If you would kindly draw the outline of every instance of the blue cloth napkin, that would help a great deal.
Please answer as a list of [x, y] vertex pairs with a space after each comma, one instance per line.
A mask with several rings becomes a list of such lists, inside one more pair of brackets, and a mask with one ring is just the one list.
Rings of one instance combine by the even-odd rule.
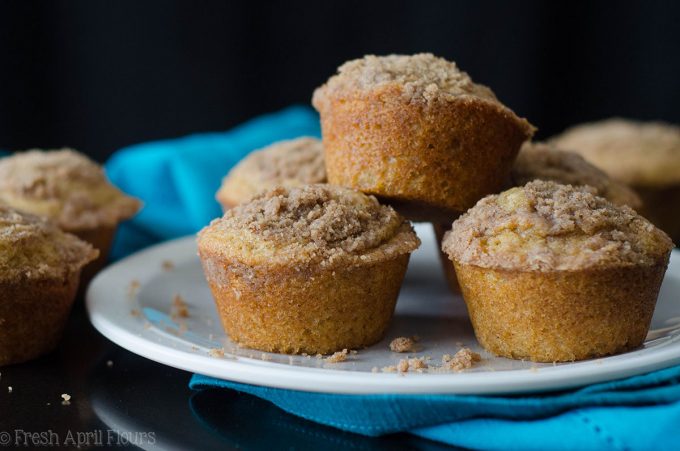
[[[348, 431], [371, 436], [403, 431], [448, 444], [480, 449], [680, 449], [680, 366], [641, 376], [592, 386], [564, 393], [526, 396], [394, 395], [365, 396], [320, 394], [245, 385], [194, 374], [189, 386], [196, 390], [219, 387], [251, 394], [270, 401], [286, 411], [306, 419]], [[260, 117], [227, 132], [199, 134], [186, 137], [131, 146], [116, 153], [106, 166], [110, 179], [125, 191], [142, 199], [146, 204], [139, 215], [121, 227], [113, 253], [116, 259], [152, 243], [196, 232], [221, 212], [213, 197], [223, 175], [248, 152], [277, 140], [304, 135], [319, 136], [318, 117], [308, 108], [294, 107], [276, 113]]]
[[294, 106], [274, 114], [264, 115], [225, 132], [202, 133], [179, 138], [138, 144], [124, 148], [116, 152], [104, 166], [111, 181], [127, 193], [144, 200], [144, 208], [135, 218], [121, 225], [112, 250], [112, 259], [118, 259], [151, 244], [173, 238], [195, 233], [221, 214], [221, 209], [214, 196], [228, 170], [248, 153], [276, 141], [304, 136], [320, 136], [318, 116], [308, 107]]

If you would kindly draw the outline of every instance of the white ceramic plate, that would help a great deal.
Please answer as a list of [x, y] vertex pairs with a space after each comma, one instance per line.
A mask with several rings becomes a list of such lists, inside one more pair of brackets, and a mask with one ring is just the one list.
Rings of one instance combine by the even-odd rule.
[[[475, 394], [516, 393], [563, 389], [640, 374], [680, 363], [680, 252], [674, 250], [653, 318], [652, 328], [643, 347], [620, 355], [594, 360], [554, 365], [512, 360], [493, 356], [483, 351], [475, 339], [461, 298], [450, 294], [444, 280], [433, 234], [429, 225], [415, 226], [423, 244], [413, 255], [399, 298], [394, 319], [383, 342], [352, 355], [343, 363], [330, 363], [315, 357], [268, 354], [235, 346], [224, 333], [197, 257], [194, 237], [187, 237], [158, 245], [131, 256], [107, 268], [91, 284], [86, 298], [91, 321], [101, 333], [117, 344], [133, 352], [166, 365], [223, 379], [252, 384], [300, 390], [336, 393], [458, 393]], [[463, 344], [480, 353], [484, 360], [463, 373], [414, 373], [400, 374], [371, 371], [395, 364], [406, 355], [391, 352], [387, 346], [394, 337], [419, 335], [421, 351], [411, 356], [430, 356], [433, 362], [440, 362], [443, 354], [454, 354]], [[188, 306], [189, 317], [183, 318], [173, 315], [173, 300], [178, 294]]]

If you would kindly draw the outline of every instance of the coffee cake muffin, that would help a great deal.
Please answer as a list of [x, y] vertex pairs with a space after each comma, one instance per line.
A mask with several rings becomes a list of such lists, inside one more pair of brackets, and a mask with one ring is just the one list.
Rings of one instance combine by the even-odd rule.
[[553, 181], [557, 183], [578, 186], [587, 185], [595, 188], [595, 194], [608, 200], [616, 205], [626, 205], [638, 211], [642, 205], [640, 198], [630, 187], [610, 177], [603, 171], [586, 161], [583, 157], [576, 153], [557, 149], [553, 144], [527, 142], [522, 147], [511, 172], [511, 181], [514, 186], [521, 186], [533, 180]]
[[100, 251], [99, 258], [83, 271], [83, 286], [104, 265], [118, 224], [134, 215], [139, 209], [141, 204], [138, 200], [126, 195], [109, 183], [102, 168], [84, 155], [69, 149], [47, 151], [35, 150], [18, 153], [0, 160], [0, 202], [22, 211], [49, 218], [65, 231], [71, 233], [88, 242]]
[[598, 122], [584, 124], [570, 128], [560, 135], [553, 138], [552, 142], [561, 148], [579, 153], [587, 160], [600, 168], [616, 179], [631, 186], [641, 196], [643, 205], [640, 213], [670, 235], [676, 243], [680, 242], [680, 166], [680, 127], [659, 122], [640, 122], [622, 119], [610, 119]]
[[453, 63], [429, 54], [370, 56], [344, 63], [334, 76], [314, 92], [312, 103], [320, 113], [328, 179], [330, 183], [346, 186], [378, 196], [405, 213], [411, 219], [438, 222], [450, 221], [486, 194], [499, 191], [507, 177], [521, 144], [533, 135], [534, 129], [527, 121], [518, 117], [500, 102], [489, 88], [475, 83]]
[[658, 293], [673, 244], [667, 235], [628, 207], [619, 207], [596, 195], [593, 188], [557, 184], [553, 182], [533, 181], [524, 186], [486, 197], [454, 223], [444, 240], [443, 248], [453, 262], [477, 338], [487, 350], [501, 356], [545, 362], [577, 360], [613, 354], [640, 346], [647, 334]]
[[259, 150], [253, 152], [247, 156], [232, 169], [222, 181], [222, 185], [216, 194], [216, 198], [225, 211], [249, 200], [256, 195], [276, 186], [293, 187], [307, 184], [326, 183], [326, 176], [322, 144], [318, 139], [307, 137], [301, 137], [296, 139], [278, 142]]
[[[559, 183], [577, 186], [588, 185], [594, 188], [597, 195], [605, 198], [616, 205], [626, 205], [636, 210], [640, 210], [641, 202], [639, 196], [627, 186], [611, 178], [604, 172], [586, 161], [579, 155], [572, 152], [560, 151], [550, 144], [526, 142], [522, 147], [511, 172], [511, 184], [515, 186], [521, 186], [533, 180], [553, 181]], [[447, 256], [442, 251], [441, 256], [445, 274], [451, 290], [455, 292], [459, 290], [454, 268]], [[434, 230], [440, 245], [446, 231], [450, 229], [450, 225], [434, 224]]]
[[6, 206], [0, 206], [0, 366], [27, 361], [50, 351], [57, 345], [72, 305], [83, 266], [97, 257], [98, 253], [92, 246], [70, 234], [64, 233], [55, 225], [44, 218], [19, 212]]
[[346, 188], [318, 184], [291, 188], [278, 187], [257, 196], [250, 202], [231, 209], [200, 232], [198, 238], [199, 255], [224, 327], [232, 340], [245, 346], [270, 352], [324, 354], [341, 350], [365, 347], [381, 339], [390, 321], [411, 252], [420, 245], [411, 225], [389, 207], [380, 205], [375, 198]]

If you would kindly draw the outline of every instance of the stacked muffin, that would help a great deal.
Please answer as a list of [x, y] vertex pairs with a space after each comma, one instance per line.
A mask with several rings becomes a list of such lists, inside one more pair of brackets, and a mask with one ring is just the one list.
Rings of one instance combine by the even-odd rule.
[[0, 317], [3, 329], [0, 339], [0, 365], [22, 361], [39, 355], [55, 346], [79, 286], [81, 294], [89, 281], [104, 264], [118, 223], [134, 215], [140, 207], [139, 201], [124, 194], [108, 182], [101, 167], [83, 155], [69, 149], [49, 151], [32, 150], [18, 153], [0, 160], [0, 225], [3, 229], [0, 239], [0, 275], [4, 277]]
[[559, 150], [551, 145], [529, 143], [536, 128], [503, 105], [489, 88], [475, 83], [453, 63], [426, 53], [410, 56], [366, 57], [346, 63], [313, 94], [312, 103], [320, 113], [323, 141], [291, 141], [255, 153], [228, 174], [217, 196], [227, 213], [198, 234], [199, 254], [225, 328], [233, 341], [262, 350], [292, 353], [325, 353], [370, 345], [381, 339], [391, 316], [410, 253], [420, 245], [407, 219], [432, 222], [443, 242], [444, 266], [455, 290], [459, 283], [478, 339], [488, 351], [504, 356], [544, 361], [576, 360], [615, 353], [641, 345], [646, 335], [672, 245], [670, 238], [632, 210], [642, 207], [637, 193], [574, 153]]

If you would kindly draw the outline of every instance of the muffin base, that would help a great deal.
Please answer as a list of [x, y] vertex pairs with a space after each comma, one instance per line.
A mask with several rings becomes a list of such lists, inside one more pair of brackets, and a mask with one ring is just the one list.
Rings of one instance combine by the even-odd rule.
[[660, 287], [668, 262], [668, 258], [653, 266], [574, 271], [530, 272], [488, 269], [453, 262], [477, 339], [485, 349], [497, 355], [517, 359], [528, 359], [540, 362], [571, 361], [610, 355], [638, 347], [643, 343], [648, 331]]
[[115, 234], [117, 226], [109, 226], [90, 229], [72, 230], [66, 230], [79, 238], [91, 244], [94, 248], [99, 250], [99, 255], [97, 259], [88, 264], [83, 268], [80, 280], [80, 285], [77, 296], [79, 298], [83, 297], [86, 289], [90, 282], [107, 263], [109, 254]]
[[79, 273], [75, 273], [64, 279], [29, 280], [14, 282], [0, 282], [0, 366], [25, 362], [52, 351], [57, 345], [70, 312], [79, 282]]
[[662, 188], [658, 188], [635, 186], [633, 187], [642, 199], [643, 206], [640, 213], [648, 219], [659, 228], [668, 234], [676, 246], [680, 245], [680, 185]]
[[221, 262], [219, 258], [199, 251], [207, 280], [212, 292], [223, 325], [231, 340], [243, 346], [269, 352], [291, 353], [326, 354], [345, 349], [358, 349], [374, 344], [383, 337], [393, 314], [397, 298], [410, 255], [404, 255], [381, 263], [332, 271], [301, 271], [262, 267], [245, 267], [236, 262]]
[[532, 126], [501, 105], [469, 96], [427, 104], [411, 103], [405, 100], [399, 87], [389, 86], [369, 93], [343, 98], [330, 97], [320, 110], [328, 183], [350, 187], [380, 197], [410, 219], [435, 222], [447, 222], [474, 205], [483, 196], [500, 190], [508, 176], [514, 159], [522, 143], [532, 135]]
[[438, 251], [443, 272], [450, 290], [455, 294], [459, 294], [460, 290], [454, 266], [452, 262], [446, 254], [442, 250], [442, 241], [445, 233], [452, 228], [450, 224], [432, 224], [436, 238]]

